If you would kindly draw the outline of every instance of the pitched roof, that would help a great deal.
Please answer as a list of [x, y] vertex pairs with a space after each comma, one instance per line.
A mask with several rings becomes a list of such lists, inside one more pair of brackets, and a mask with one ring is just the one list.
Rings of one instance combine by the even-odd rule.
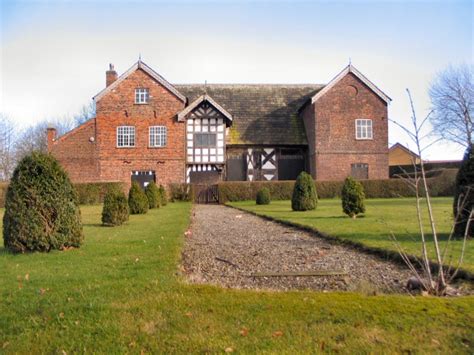
[[367, 86], [384, 101], [389, 105], [391, 98], [387, 95], [359, 71], [352, 65], [350, 64], [345, 68], [334, 78], [321, 90], [313, 96], [311, 102], [314, 103], [327, 92], [335, 85], [344, 77], [349, 73], [353, 74]]
[[197, 107], [203, 102], [206, 101], [210, 103], [216, 109], [231, 122], [232, 122], [232, 115], [228, 112], [207, 94], [204, 94], [199, 97], [178, 114], [178, 121], [180, 121], [184, 120], [185, 116], [187, 115], [193, 110]]
[[393, 144], [389, 149], [389, 153], [390, 152], [398, 148], [402, 149], [404, 151], [410, 155], [415, 157], [419, 159], [420, 157], [418, 154], [406, 147], [400, 143], [396, 142], [398, 143]]
[[217, 103], [233, 117], [233, 121], [228, 138], [228, 144], [302, 145], [307, 144], [303, 120], [298, 115], [298, 109], [325, 85], [303, 84], [298, 85], [268, 84], [180, 84], [174, 86], [192, 102], [204, 94], [211, 96]]
[[116, 87], [125, 79], [131, 74], [137, 70], [140, 69], [144, 71], [162, 85], [168, 90], [182, 101], [185, 102], [186, 98], [171, 84], [167, 81], [160, 75], [150, 67], [143, 62], [144, 61], [139, 60], [131, 67], [119, 77], [112, 84], [105, 88], [92, 98], [96, 101], [100, 100], [103, 96], [112, 90]]

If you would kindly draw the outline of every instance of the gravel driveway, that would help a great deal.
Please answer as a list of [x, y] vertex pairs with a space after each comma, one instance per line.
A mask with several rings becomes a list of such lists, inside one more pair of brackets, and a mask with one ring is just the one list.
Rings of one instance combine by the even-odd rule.
[[[220, 285], [225, 287], [286, 290], [291, 289], [339, 290], [355, 290], [365, 292], [403, 292], [405, 281], [411, 276], [408, 270], [399, 264], [388, 262], [345, 246], [333, 244], [312, 234], [273, 222], [221, 205], [194, 205], [191, 233], [187, 233], [183, 253], [183, 267], [189, 281], [193, 283], [207, 283]], [[300, 276], [305, 273], [323, 273], [328, 271], [339, 273], [335, 275]], [[292, 276], [268, 276], [283, 274], [292, 274]]]

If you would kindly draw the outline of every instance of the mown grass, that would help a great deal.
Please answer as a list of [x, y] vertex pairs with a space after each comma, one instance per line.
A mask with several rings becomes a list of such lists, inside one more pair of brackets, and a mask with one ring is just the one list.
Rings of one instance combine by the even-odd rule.
[[[333, 236], [361, 243], [370, 247], [397, 251], [396, 244], [389, 238], [392, 232], [400, 244], [409, 254], [421, 256], [420, 237], [416, 215], [415, 198], [399, 198], [397, 199], [366, 199], [366, 213], [355, 220], [350, 218], [342, 212], [341, 201], [337, 199], [323, 199], [318, 202], [317, 209], [312, 211], [298, 212], [291, 211], [291, 201], [272, 201], [270, 205], [256, 205], [254, 201], [233, 202], [228, 204], [259, 214], [309, 227]], [[432, 203], [438, 231], [442, 246], [445, 247], [452, 224], [452, 198], [433, 198]], [[468, 243], [464, 259], [463, 268], [474, 273], [474, 243], [471, 239]], [[446, 260], [457, 261], [462, 245], [462, 240], [453, 240]], [[427, 213], [424, 213], [425, 232], [430, 231]], [[434, 247], [429, 243], [430, 256], [434, 257]], [[432, 234], [428, 233], [427, 238], [432, 242]]]
[[190, 204], [175, 203], [140, 216], [132, 216], [128, 225], [112, 228], [99, 226], [101, 206], [81, 207], [86, 238], [81, 249], [45, 254], [12, 255], [0, 248], [0, 352], [15, 353], [72, 353], [77, 352], [110, 353], [128, 352], [139, 353], [223, 353], [225, 349], [243, 353], [313, 353], [317, 351], [355, 353], [409, 352], [468, 353], [474, 351], [474, 297], [463, 297], [454, 299], [392, 295], [369, 296], [353, 293], [285, 292], [264, 292], [222, 289], [217, 287], [188, 285], [178, 273], [183, 234], [189, 224]]

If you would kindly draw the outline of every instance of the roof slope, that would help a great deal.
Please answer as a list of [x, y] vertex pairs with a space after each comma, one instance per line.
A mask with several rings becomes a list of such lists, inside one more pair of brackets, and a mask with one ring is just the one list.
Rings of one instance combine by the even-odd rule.
[[303, 120], [298, 117], [298, 110], [303, 104], [317, 93], [324, 85], [303, 84], [299, 85], [269, 84], [209, 84], [205, 85], [197, 84], [178, 84], [173, 86], [188, 98], [188, 102], [192, 102], [205, 93], [210, 96], [227, 111], [233, 116], [233, 122], [228, 139], [227, 144], [247, 144], [294, 145], [307, 144]]

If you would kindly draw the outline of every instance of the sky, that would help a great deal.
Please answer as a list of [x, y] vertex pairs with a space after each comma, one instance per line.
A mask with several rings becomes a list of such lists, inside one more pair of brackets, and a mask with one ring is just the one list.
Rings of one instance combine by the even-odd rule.
[[[43, 120], [52, 120], [74, 114], [105, 86], [105, 72], [111, 62], [120, 74], [134, 64], [141, 54], [141, 59], [172, 83], [309, 83], [327, 83], [350, 62], [393, 99], [389, 107], [389, 118], [405, 126], [410, 125], [411, 114], [406, 88], [411, 92], [418, 117], [423, 118], [430, 110], [428, 88], [436, 73], [450, 65], [473, 64], [473, 3], [469, 1], [176, 1], [108, 1], [16, 1], [0, 0], [0, 111], [22, 128]], [[424, 157], [432, 160], [461, 159], [464, 148], [441, 141], [427, 149]], [[389, 125], [389, 144], [398, 142], [414, 148], [405, 133], [393, 123]]]

